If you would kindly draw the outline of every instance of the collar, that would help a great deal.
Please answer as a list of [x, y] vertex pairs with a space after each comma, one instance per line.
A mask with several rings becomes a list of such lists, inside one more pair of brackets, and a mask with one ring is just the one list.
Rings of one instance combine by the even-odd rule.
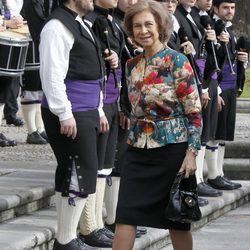
[[125, 15], [125, 13], [118, 8], [117, 7], [114, 11], [114, 14], [120, 19], [118, 20], [123, 20]]
[[106, 9], [96, 5], [94, 5], [94, 12], [96, 12], [96, 13], [107, 17], [110, 13], [110, 10], [108, 9]]
[[[222, 22], [226, 23], [225, 27], [228, 28], [232, 26], [232, 22], [230, 21], [224, 22], [224, 21]], [[214, 13], [213, 19], [216, 21], [220, 20], [221, 18], [215, 14]]]

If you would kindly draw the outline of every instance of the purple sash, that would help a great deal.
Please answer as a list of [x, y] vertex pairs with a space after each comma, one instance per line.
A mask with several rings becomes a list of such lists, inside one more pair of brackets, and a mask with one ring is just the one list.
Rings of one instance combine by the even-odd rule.
[[112, 70], [110, 73], [108, 79], [106, 83], [106, 89], [104, 90], [105, 94], [104, 101], [105, 104], [109, 104], [113, 103], [117, 101], [119, 96], [119, 86], [121, 79], [121, 69], [117, 68], [119, 69], [116, 69], [116, 73], [118, 84], [117, 88], [116, 86], [115, 88], [114, 74], [113, 76]]
[[[65, 79], [66, 91], [68, 99], [71, 103], [73, 112], [86, 111], [96, 109], [98, 108], [100, 99], [100, 93], [103, 80], [104, 79], [92, 80], [79, 80]], [[42, 101], [42, 106], [44, 107], [48, 107], [47, 99], [46, 98], [44, 94]]]
[[[197, 59], [196, 62], [199, 67], [200, 71], [202, 75], [203, 78], [204, 76], [205, 63], [205, 59]], [[217, 80], [217, 74], [215, 71], [213, 75], [212, 74], [212, 79], [215, 80]]]
[[[237, 73], [233, 75], [231, 73], [229, 63], [225, 63], [222, 69], [222, 80], [219, 85], [223, 92], [224, 91], [230, 89], [236, 89], [237, 83]], [[237, 64], [235, 64], [233, 68], [234, 68], [234, 72], [237, 72]]]

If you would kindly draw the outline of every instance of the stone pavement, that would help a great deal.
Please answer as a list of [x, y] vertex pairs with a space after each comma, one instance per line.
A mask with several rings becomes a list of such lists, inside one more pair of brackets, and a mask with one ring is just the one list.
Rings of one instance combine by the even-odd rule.
[[[22, 250], [26, 249], [45, 250], [49, 250], [56, 230], [55, 225], [56, 216], [54, 207], [47, 207], [53, 204], [53, 199], [50, 199], [53, 193], [54, 174], [56, 163], [51, 149], [49, 145], [30, 145], [25, 142], [27, 134], [26, 126], [19, 128], [11, 126], [5, 126], [4, 121], [0, 131], [7, 136], [17, 140], [18, 144], [16, 147], [10, 147], [0, 148], [0, 250]], [[250, 226], [249, 203], [226, 214], [225, 213], [250, 200], [250, 181], [244, 181], [242, 190], [228, 191], [220, 198], [211, 198], [209, 206], [202, 208], [204, 218], [197, 227], [204, 226], [194, 233], [194, 242], [195, 250], [212, 250], [221, 249], [234, 250], [249, 249], [249, 236]], [[171, 247], [161, 248], [169, 242], [168, 233], [164, 230], [149, 229], [149, 233], [136, 241], [135, 249], [146, 249], [150, 250], [165, 249], [171, 249]], [[235, 141], [244, 142], [250, 142], [250, 113], [245, 112], [237, 115]], [[223, 241], [219, 240], [217, 233], [223, 237]], [[217, 219], [206, 225], [205, 224], [212, 219]], [[218, 218], [221, 214], [225, 214], [222, 217]], [[40, 208], [47, 208], [41, 211]], [[206, 243], [204, 247], [203, 242]]]

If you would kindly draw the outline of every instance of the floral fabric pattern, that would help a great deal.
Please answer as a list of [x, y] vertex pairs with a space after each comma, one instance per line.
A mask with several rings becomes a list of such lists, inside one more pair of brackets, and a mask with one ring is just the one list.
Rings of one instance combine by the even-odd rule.
[[128, 140], [128, 144], [140, 148], [154, 148], [164, 146], [170, 143], [188, 142], [188, 147], [194, 149], [200, 149], [200, 138], [202, 126], [201, 113], [201, 106], [198, 92], [192, 68], [187, 58], [182, 54], [168, 48], [164, 48], [157, 53], [147, 61], [143, 54], [136, 57], [128, 61], [126, 67], [126, 76], [128, 88], [129, 98], [132, 107], [131, 122], [131, 129]]

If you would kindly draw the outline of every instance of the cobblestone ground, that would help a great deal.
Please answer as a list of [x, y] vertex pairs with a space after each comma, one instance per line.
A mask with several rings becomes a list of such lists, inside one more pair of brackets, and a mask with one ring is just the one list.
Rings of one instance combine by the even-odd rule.
[[55, 159], [51, 148], [49, 144], [41, 145], [36, 145], [28, 144], [26, 143], [27, 131], [25, 125], [22, 127], [8, 126], [4, 125], [4, 121], [1, 127], [1, 132], [5, 134], [8, 138], [15, 139], [17, 142], [17, 146], [13, 147], [6, 147], [0, 148], [0, 160], [3, 161], [32, 161], [49, 160], [53, 160]]
[[[26, 143], [27, 131], [25, 125], [22, 127], [6, 126], [4, 120], [0, 131], [10, 138], [17, 140], [18, 145], [14, 147], [8, 147], [0, 148], [0, 161], [33, 161], [48, 160], [50, 161], [55, 159], [52, 151], [49, 144], [43, 145], [31, 145]], [[245, 140], [250, 141], [250, 114], [237, 114], [236, 125], [235, 136], [235, 140]]]

